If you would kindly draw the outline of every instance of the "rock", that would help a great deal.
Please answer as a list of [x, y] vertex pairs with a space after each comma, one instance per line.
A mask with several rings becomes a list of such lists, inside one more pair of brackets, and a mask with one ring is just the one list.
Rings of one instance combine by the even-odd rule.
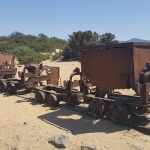
[[135, 149], [138, 150], [143, 150], [145, 148], [139, 145], [127, 143], [130, 147]]
[[95, 147], [97, 146], [91, 145], [82, 145], [81, 148], [81, 150], [99, 150]]
[[66, 133], [73, 134], [71, 130], [67, 130]]
[[49, 140], [48, 142], [54, 145], [55, 147], [60, 148], [66, 148], [68, 145], [69, 139], [66, 135], [60, 134], [58, 134], [56, 135]]
[[150, 140], [146, 139], [143, 141], [148, 142], [150, 141]]
[[108, 145], [104, 145], [104, 147], [109, 148], [111, 147]]
[[137, 135], [133, 135], [133, 138], [139, 140], [141, 138]]
[[29, 121], [25, 121], [24, 123], [25, 125], [29, 125]]

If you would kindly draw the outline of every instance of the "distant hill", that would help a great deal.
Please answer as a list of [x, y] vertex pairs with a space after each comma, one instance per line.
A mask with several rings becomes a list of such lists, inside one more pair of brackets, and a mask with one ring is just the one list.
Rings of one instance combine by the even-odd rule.
[[136, 38], [132, 38], [132, 39], [125, 41], [119, 41], [119, 43], [123, 43], [134, 42], [150, 42], [150, 40], [144, 40]]

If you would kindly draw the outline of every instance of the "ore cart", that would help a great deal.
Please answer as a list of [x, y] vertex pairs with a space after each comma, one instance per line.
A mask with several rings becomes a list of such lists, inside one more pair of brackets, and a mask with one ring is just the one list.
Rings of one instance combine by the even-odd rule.
[[[81, 48], [80, 53], [81, 67], [82, 71], [86, 74], [87, 78], [92, 84], [96, 86], [96, 95], [88, 94], [84, 97], [88, 102], [89, 98], [91, 101], [89, 105], [89, 109], [92, 114], [97, 117], [105, 115], [110, 117], [113, 121], [118, 122], [123, 122], [127, 120], [130, 116], [135, 115], [139, 116], [149, 114], [149, 109], [150, 103], [148, 94], [150, 90], [150, 48], [150, 43], [132, 43], [124, 43], [108, 45], [96, 46], [87, 47]], [[132, 88], [137, 94], [133, 96], [124, 95], [114, 92], [114, 89], [129, 89]]]
[[17, 69], [15, 67], [15, 56], [11, 54], [4, 53], [0, 53], [0, 79], [14, 78], [17, 71]]
[[29, 91], [30, 91], [35, 88], [35, 87], [39, 85], [40, 86], [45, 86], [43, 85], [52, 83], [50, 84], [58, 85], [59, 73], [59, 67], [44, 66], [41, 64], [39, 65], [28, 65], [24, 67], [22, 72], [18, 72], [18, 75], [20, 79], [13, 78], [7, 79], [1, 79], [0, 82], [0, 92], [4, 92], [6, 91], [10, 94], [16, 94], [17, 91], [21, 89], [25, 89]]
[[[44, 103], [46, 102], [48, 105], [56, 107], [57, 106], [58, 106], [60, 101], [62, 101], [66, 102], [66, 104], [73, 106], [78, 105], [83, 102], [83, 96], [84, 94], [83, 89], [86, 89], [86, 85], [85, 87], [83, 83], [84, 76], [80, 70], [79, 68], [75, 68], [70, 76], [69, 80], [65, 81], [67, 80], [64, 81], [64, 86], [60, 86], [52, 84], [49, 84], [45, 86], [39, 87], [39, 86], [35, 88], [35, 99], [37, 102]], [[76, 76], [76, 75], [80, 77], [80, 80], [73, 80], [73, 77]], [[76, 87], [80, 87], [80, 90], [76, 89]]]

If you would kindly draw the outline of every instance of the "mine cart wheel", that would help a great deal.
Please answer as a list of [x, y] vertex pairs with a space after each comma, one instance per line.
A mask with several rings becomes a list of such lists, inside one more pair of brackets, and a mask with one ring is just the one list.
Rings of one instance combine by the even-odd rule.
[[90, 114], [94, 117], [99, 118], [104, 116], [105, 110], [105, 104], [103, 100], [97, 99], [92, 99], [90, 103], [89, 104], [89, 108], [88, 106]]
[[40, 103], [44, 103], [45, 101], [46, 96], [44, 92], [42, 91], [37, 91], [35, 95], [35, 100]]
[[17, 92], [16, 87], [14, 83], [9, 83], [7, 87], [7, 92], [12, 95], [16, 94], [16, 90]]
[[33, 92], [33, 88], [28, 88], [27, 87], [26, 92], [29, 93]]
[[59, 102], [57, 96], [53, 94], [50, 94], [47, 99], [47, 104], [51, 106], [57, 107], [59, 104]]
[[3, 81], [1, 81], [0, 84], [0, 92], [4, 92], [5, 91], [7, 87], [7, 83]]
[[118, 123], [122, 123], [127, 121], [128, 119], [129, 113], [125, 105], [120, 101], [114, 101], [116, 102], [112, 102], [114, 103], [110, 105], [109, 112], [109, 116], [111, 120]]

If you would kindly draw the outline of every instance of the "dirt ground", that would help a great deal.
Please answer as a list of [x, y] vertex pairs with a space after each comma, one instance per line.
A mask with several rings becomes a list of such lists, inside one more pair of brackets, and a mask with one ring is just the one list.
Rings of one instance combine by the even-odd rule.
[[[56, 108], [50, 107], [45, 104], [40, 104], [36, 103], [34, 97], [34, 93], [27, 93], [20, 91], [14, 96], [7, 95], [6, 93], [0, 95], [0, 150], [54, 150], [58, 149], [50, 143], [48, 143], [49, 139], [56, 134], [60, 133], [65, 135], [69, 137], [69, 142], [68, 146], [65, 150], [80, 150], [82, 145], [88, 144], [96, 146], [98, 150], [150, 150], [150, 136], [141, 133], [135, 130], [130, 128], [123, 125], [116, 124], [108, 120], [104, 119], [100, 120], [101, 119], [95, 120], [95, 119], [79, 113], [75, 111], [65, 108], [64, 105]], [[46, 61], [43, 63], [52, 66], [60, 66], [60, 72], [61, 80], [67, 80], [72, 71], [76, 67], [80, 67], [80, 62], [54, 62]], [[127, 93], [131, 94], [134, 92], [130, 90], [122, 90], [123, 93]], [[18, 70], [22, 70], [22, 67], [18, 67]]]

